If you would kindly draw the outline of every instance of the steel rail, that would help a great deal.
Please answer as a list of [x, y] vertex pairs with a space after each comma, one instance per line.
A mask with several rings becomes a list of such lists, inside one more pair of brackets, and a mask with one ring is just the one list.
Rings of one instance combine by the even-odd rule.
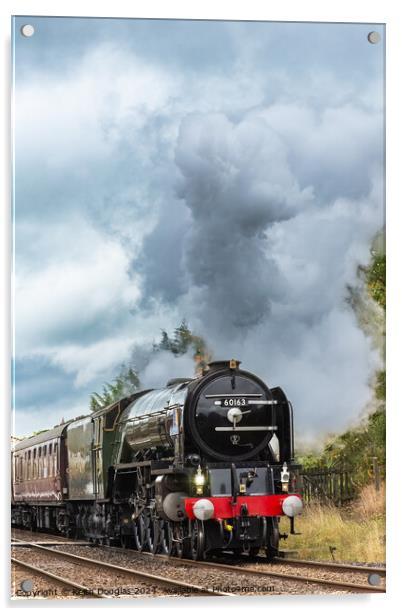
[[156, 575], [135, 569], [128, 569], [114, 564], [92, 559], [47, 547], [33, 543], [26, 542], [27, 546], [31, 548], [64, 558], [66, 560], [70, 560], [79, 563], [87, 564], [100, 567], [130, 576], [142, 578], [147, 581], [151, 581], [166, 586], [172, 586], [195, 592], [198, 594], [220, 596], [237, 596], [231, 593], [220, 591], [179, 580], [172, 579]]
[[111, 597], [96, 592], [88, 588], [69, 579], [62, 577], [33, 565], [19, 560], [11, 556], [11, 562], [19, 566], [35, 573], [39, 574], [52, 580], [61, 583], [66, 586], [83, 592], [88, 595], [92, 598], [111, 598]]
[[[368, 565], [365, 566], [361, 565], [355, 565], [349, 564], [332, 562], [334, 563], [296, 559], [291, 559], [278, 557], [273, 561], [284, 564], [307, 566], [318, 568], [326, 568], [331, 570], [348, 571], [359, 573], [375, 573], [386, 577], [386, 567], [372, 567]], [[263, 562], [259, 560], [256, 562]]]
[[[81, 541], [73, 541], [69, 542], [63, 541], [40, 541], [35, 543], [36, 545], [45, 546], [60, 546], [64, 545], [81, 546], [88, 546], [93, 545], [89, 542]], [[11, 543], [11, 547], [28, 547], [31, 542], [17, 539], [13, 538]]]

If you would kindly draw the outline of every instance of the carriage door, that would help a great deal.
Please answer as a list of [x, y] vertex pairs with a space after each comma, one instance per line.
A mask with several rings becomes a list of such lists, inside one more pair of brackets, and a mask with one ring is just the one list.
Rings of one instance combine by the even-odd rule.
[[104, 499], [103, 472], [102, 444], [103, 438], [103, 417], [99, 416], [94, 419], [95, 424], [94, 429], [93, 461], [94, 481], [94, 490], [96, 499]]

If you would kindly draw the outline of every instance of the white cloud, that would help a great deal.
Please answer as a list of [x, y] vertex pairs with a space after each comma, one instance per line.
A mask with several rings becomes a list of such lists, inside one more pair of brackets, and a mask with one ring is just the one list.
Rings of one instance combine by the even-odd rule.
[[53, 344], [55, 339], [62, 342], [63, 332], [71, 333], [74, 329], [81, 331], [118, 318], [121, 313], [126, 313], [134, 307], [140, 296], [140, 282], [138, 278], [129, 274], [130, 256], [119, 242], [112, 237], [90, 227], [84, 220], [75, 219], [60, 226], [46, 226], [46, 233], [49, 237], [48, 244], [42, 236], [40, 241], [41, 249], [46, 256], [44, 263], [31, 262], [21, 257], [17, 266], [15, 281], [16, 346], [18, 355], [25, 355], [36, 350]]
[[369, 190], [371, 178], [376, 172], [375, 167], [382, 163], [383, 131], [382, 111], [373, 103], [372, 107], [363, 106], [355, 100], [336, 105], [332, 99], [328, 104], [316, 109], [302, 102], [276, 103], [250, 114], [264, 119], [270, 127], [278, 133], [286, 144], [290, 163], [300, 182], [313, 183], [317, 193], [324, 193], [325, 198], [347, 195], [351, 193], [355, 196]]
[[73, 404], [67, 403], [61, 398], [56, 398], [50, 403], [41, 404], [38, 414], [38, 408], [34, 406], [28, 406], [24, 408], [20, 408], [13, 414], [12, 430], [12, 434], [20, 438], [29, 436], [34, 432], [41, 430], [49, 429], [61, 423], [64, 418], [65, 422], [69, 419], [75, 418], [88, 413], [88, 396], [80, 397], [78, 395]]
[[60, 366], [66, 373], [76, 375], [75, 380], [75, 386], [79, 387], [87, 385], [97, 377], [104, 375], [106, 379], [110, 379], [111, 371], [122, 364], [123, 360], [129, 355], [129, 351], [132, 345], [132, 340], [129, 336], [120, 334], [109, 338], [103, 339], [93, 344], [81, 345], [65, 345], [58, 347], [45, 349], [45, 352], [52, 360], [54, 364]]
[[75, 174], [86, 174], [85, 162], [93, 168], [98, 163], [111, 157], [117, 141], [121, 140], [121, 128], [128, 120], [133, 134], [141, 128], [153, 112], [164, 107], [175, 89], [175, 78], [149, 63], [145, 64], [131, 53], [112, 45], [102, 45], [89, 52], [65, 74], [49, 74], [38, 69], [23, 83], [19, 84], [15, 103], [16, 148], [22, 160], [36, 158], [50, 171], [63, 170], [67, 165], [72, 167]]
[[195, 364], [191, 353], [176, 357], [167, 351], [162, 351], [153, 356], [140, 376], [144, 387], [154, 388], [163, 387], [172, 377], [192, 378], [194, 375]]

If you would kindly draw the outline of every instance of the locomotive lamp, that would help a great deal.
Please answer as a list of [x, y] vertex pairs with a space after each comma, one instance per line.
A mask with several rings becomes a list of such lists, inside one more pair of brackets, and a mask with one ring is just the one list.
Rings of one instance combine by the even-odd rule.
[[299, 496], [295, 495], [290, 495], [283, 500], [282, 507], [283, 511], [289, 518], [293, 519], [297, 515], [301, 514], [303, 507], [303, 503]]
[[194, 478], [194, 483], [196, 487], [196, 491], [197, 495], [202, 495], [205, 484], [205, 477], [203, 473], [200, 465], [198, 465], [198, 468]]
[[283, 465], [281, 473], [281, 483], [282, 491], [284, 492], [288, 492], [289, 490], [289, 486], [290, 474], [288, 470], [287, 464], [286, 461]]
[[211, 518], [214, 514], [214, 504], [209, 500], [204, 498], [196, 501], [196, 502], [193, 506], [193, 510], [194, 516], [198, 519], [203, 521]]

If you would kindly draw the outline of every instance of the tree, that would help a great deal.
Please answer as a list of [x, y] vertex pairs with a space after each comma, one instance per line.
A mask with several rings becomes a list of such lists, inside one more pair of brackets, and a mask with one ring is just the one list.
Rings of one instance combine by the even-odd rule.
[[366, 278], [368, 290], [372, 298], [385, 310], [386, 306], [386, 258], [385, 254], [374, 253], [370, 267], [366, 269]]
[[[204, 340], [199, 336], [194, 335], [189, 328], [185, 319], [183, 319], [179, 326], [175, 329], [171, 338], [165, 330], [161, 330], [161, 338], [159, 342], [152, 345], [152, 352], [157, 353], [164, 351], [169, 351], [175, 356], [179, 356], [191, 351], [195, 362], [196, 371], [199, 371], [206, 366], [211, 357], [208, 351]], [[90, 407], [91, 411], [95, 411], [105, 407], [139, 390], [141, 386], [139, 376], [132, 366], [123, 365], [118, 375], [112, 382], [108, 382], [103, 385], [102, 393], [93, 392], [90, 397]]]
[[162, 329], [161, 339], [159, 343], [153, 345], [154, 352], [165, 350], [170, 351], [173, 355], [178, 356], [182, 355], [192, 350], [192, 355], [195, 362], [196, 371], [201, 371], [212, 358], [208, 350], [205, 342], [203, 338], [192, 333], [185, 319], [183, 319], [180, 325], [175, 330], [171, 338], [166, 331]]
[[118, 376], [114, 380], [112, 383], [105, 383], [102, 390], [102, 393], [93, 392], [90, 398], [90, 407], [91, 411], [95, 411], [105, 407], [137, 391], [140, 387], [140, 381], [138, 375], [132, 367], [123, 365]]

